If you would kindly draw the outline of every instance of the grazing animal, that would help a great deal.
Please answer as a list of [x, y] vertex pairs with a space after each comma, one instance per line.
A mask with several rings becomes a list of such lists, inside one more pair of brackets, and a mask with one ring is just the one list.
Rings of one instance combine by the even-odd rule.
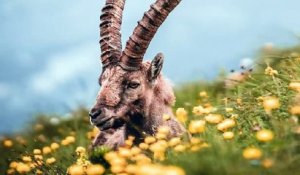
[[[171, 106], [174, 104], [175, 99], [172, 87], [164, 78], [161, 73], [164, 58], [162, 53], [157, 54], [151, 62], [143, 62], [144, 55], [151, 41], [159, 27], [164, 21], [170, 12], [179, 4], [180, 0], [157, 0], [144, 15], [138, 24], [127, 42], [124, 50], [122, 52], [121, 39], [121, 33], [122, 13], [124, 8], [125, 0], [106, 0], [106, 4], [102, 10], [100, 28], [100, 40], [102, 68], [102, 73], [99, 79], [99, 83], [101, 87], [96, 99], [96, 103], [89, 113], [90, 119], [92, 124], [98, 127], [101, 131], [94, 141], [93, 146], [105, 145], [114, 148], [123, 145], [126, 138], [130, 135], [135, 136], [135, 143], [141, 142], [145, 135], [155, 135], [159, 126], [168, 126], [170, 129], [170, 137], [180, 135], [184, 132], [184, 128], [177, 121], [172, 112]], [[164, 113], [170, 116], [170, 120], [163, 120]]]

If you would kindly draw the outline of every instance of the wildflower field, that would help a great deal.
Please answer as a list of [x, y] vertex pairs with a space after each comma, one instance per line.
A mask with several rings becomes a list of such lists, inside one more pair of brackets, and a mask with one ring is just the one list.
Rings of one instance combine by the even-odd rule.
[[[221, 75], [219, 79], [211, 82], [198, 82], [185, 84], [176, 89], [177, 102], [174, 107], [174, 112], [179, 121], [186, 127], [191, 137], [187, 134], [181, 138], [166, 139], [170, 130], [166, 127], [161, 127], [155, 136], [149, 136], [145, 138], [144, 142], [138, 145], [133, 145], [134, 137], [129, 137], [126, 141], [126, 145], [115, 152], [102, 146], [91, 151], [90, 144], [99, 131], [89, 124], [88, 109], [80, 108], [72, 113], [70, 117], [63, 117], [52, 115], [40, 115], [21, 132], [2, 136], [0, 148], [1, 155], [0, 160], [0, 174], [55, 174], [88, 175], [114, 174], [125, 175], [181, 175], [188, 174], [192, 175], [231, 174], [239, 175], [252, 174], [259, 174], [263, 175], [272, 174], [300, 174], [300, 126], [299, 122], [300, 108], [300, 47], [285, 49], [274, 49], [261, 52], [255, 62], [253, 70], [246, 70], [239, 75], [243, 78], [232, 79], [225, 75]], [[164, 115], [163, 119], [168, 120], [170, 116]]]

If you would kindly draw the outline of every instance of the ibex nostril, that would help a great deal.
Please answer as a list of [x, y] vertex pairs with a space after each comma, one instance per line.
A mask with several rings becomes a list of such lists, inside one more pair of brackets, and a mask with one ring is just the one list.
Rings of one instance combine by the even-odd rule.
[[98, 110], [92, 109], [89, 113], [89, 115], [91, 119], [95, 119], [100, 115], [102, 111], [100, 109]]

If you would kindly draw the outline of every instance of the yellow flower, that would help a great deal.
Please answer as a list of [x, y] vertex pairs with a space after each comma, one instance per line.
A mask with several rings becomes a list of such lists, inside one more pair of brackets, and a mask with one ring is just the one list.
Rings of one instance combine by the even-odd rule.
[[278, 71], [273, 69], [272, 67], [268, 66], [265, 70], [265, 74], [268, 75], [272, 76], [277, 75], [278, 75]]
[[236, 99], [237, 104], [240, 105], [242, 104], [242, 99], [238, 98], [239, 99]]
[[178, 108], [176, 111], [176, 116], [179, 121], [183, 123], [187, 121], [187, 111], [183, 108]]
[[207, 148], [211, 146], [205, 142], [201, 144], [201, 148]]
[[238, 114], [232, 114], [230, 118], [233, 119], [237, 119], [238, 118]]
[[87, 168], [85, 167], [91, 164], [91, 163], [88, 159], [87, 161], [86, 155], [82, 155], [84, 156], [79, 157], [76, 162], [77, 165], [80, 165], [84, 167], [85, 168]]
[[204, 114], [209, 114], [211, 112], [212, 108], [213, 107], [209, 106], [205, 108], [204, 108], [200, 105], [195, 107], [194, 107], [192, 112], [196, 115], [199, 115], [197, 116]]
[[150, 164], [143, 164], [141, 165], [136, 167], [136, 170], [134, 174], [139, 175], [158, 175], [162, 174], [162, 170], [163, 170], [161, 166], [160, 165]]
[[274, 135], [272, 131], [264, 129], [261, 130], [256, 133], [256, 137], [259, 141], [263, 142], [267, 142], [272, 140], [274, 137]]
[[84, 175], [84, 170], [83, 166], [79, 165], [73, 165], [69, 167], [68, 170], [68, 174], [73, 175]]
[[54, 142], [54, 144], [53, 142], [50, 146], [52, 150], [57, 150], [59, 148], [59, 144]]
[[48, 146], [44, 147], [43, 146], [42, 152], [43, 150], [43, 154], [47, 154], [51, 153], [51, 148]]
[[229, 113], [232, 112], [233, 112], [233, 108], [225, 108], [225, 111]]
[[278, 109], [280, 107], [280, 103], [278, 99], [279, 98], [268, 96], [270, 97], [265, 97], [263, 100], [263, 106], [266, 112], [269, 112], [274, 109]]
[[137, 155], [141, 153], [141, 149], [135, 146], [131, 148], [131, 154], [133, 155]]
[[[142, 164], [144, 165], [136, 166], [131, 166], [129, 172], [134, 172], [129, 174], [142, 175], [185, 175], [185, 174], [184, 170], [179, 167], [173, 166], [164, 166], [157, 164]], [[128, 169], [127, 167], [126, 171]]]
[[166, 167], [163, 169], [163, 173], [161, 174], [168, 175], [185, 175], [185, 173], [183, 169], [175, 166], [169, 166], [167, 167]]
[[41, 155], [34, 155], [34, 159], [37, 160], [43, 160], [43, 156]]
[[129, 135], [128, 138], [128, 140], [134, 141], [135, 139], [135, 137], [131, 135]]
[[289, 84], [289, 88], [296, 91], [300, 92], [300, 82], [292, 82]]
[[127, 158], [132, 156], [131, 151], [130, 149], [126, 148], [119, 148], [119, 154], [122, 158], [123, 157]]
[[104, 173], [105, 169], [104, 170], [103, 166], [99, 165], [91, 165], [87, 167], [86, 174], [89, 175], [102, 175]]
[[201, 143], [201, 140], [198, 138], [192, 137], [190, 140], [190, 141], [192, 145], [196, 145]]
[[95, 138], [95, 134], [94, 136], [93, 132], [90, 131], [86, 133], [87, 138], [90, 139], [90, 140]]
[[174, 147], [174, 151], [179, 152], [184, 152], [186, 148], [187, 147], [181, 144], [179, 145], [178, 145]]
[[109, 163], [113, 166], [123, 166], [127, 165], [127, 162], [125, 158], [120, 157], [116, 157], [116, 158], [110, 160]]
[[125, 167], [123, 166], [117, 165], [113, 165], [115, 166], [111, 166], [111, 168], [110, 168], [112, 173], [114, 174], [118, 174], [124, 171], [125, 169]]
[[65, 146], [68, 145], [69, 145], [69, 141], [65, 139], [61, 141], [61, 145]]
[[114, 159], [118, 157], [118, 154], [117, 153], [112, 151], [113, 152], [110, 152], [106, 153], [104, 157], [107, 161], [112, 161], [110, 160]]
[[156, 133], [155, 137], [159, 140], [164, 139], [168, 138], [167, 137], [167, 135], [162, 133]]
[[246, 159], [254, 160], [255, 159], [260, 159], [262, 155], [262, 153], [260, 149], [252, 147], [251, 147], [244, 149], [243, 153], [243, 157]]
[[124, 142], [126, 146], [131, 147], [133, 145], [133, 141], [128, 139], [126, 140], [124, 141], [126, 142]]
[[31, 170], [29, 165], [22, 163], [18, 163], [17, 168], [16, 166], [16, 170], [20, 173], [27, 173]]
[[12, 140], [7, 139], [3, 141], [3, 146], [7, 148], [9, 148], [13, 146], [13, 144]]
[[256, 98], [257, 101], [262, 102], [263, 102], [264, 98], [265, 97], [260, 96]]
[[218, 114], [210, 114], [204, 117], [205, 119], [208, 123], [215, 124], [220, 123], [223, 119], [222, 115]]
[[170, 119], [170, 115], [167, 114], [163, 114], [163, 120], [166, 121]]
[[56, 159], [53, 157], [46, 159], [46, 164], [50, 165], [51, 164], [55, 163]]
[[206, 114], [208, 114], [212, 112], [212, 111], [216, 111], [218, 109], [216, 108], [215, 108], [209, 104], [204, 108], [204, 109], [203, 113]]
[[165, 153], [163, 152], [154, 152], [153, 157], [155, 159], [161, 161], [165, 160]]
[[290, 113], [293, 115], [300, 115], [300, 105], [296, 105], [298, 106], [294, 106], [290, 108]]
[[86, 151], [86, 149], [85, 148], [80, 146], [81, 147], [77, 147], [75, 152], [77, 152], [75, 153], [79, 156], [81, 156], [85, 155]]
[[262, 162], [262, 166], [265, 168], [269, 168], [273, 166], [273, 160], [269, 159], [264, 159]]
[[30, 162], [32, 163], [27, 163], [27, 165], [29, 165], [31, 169], [35, 169], [37, 165], [36, 163]]
[[197, 133], [201, 133], [204, 132], [205, 128], [205, 121], [203, 120], [193, 120], [189, 125], [189, 131], [193, 134]]
[[22, 159], [24, 162], [31, 162], [32, 160], [30, 156], [23, 156]]
[[204, 108], [200, 105], [195, 107], [194, 107], [192, 112], [196, 115], [202, 115], [204, 110]]
[[87, 137], [90, 139], [94, 139], [100, 132], [100, 130], [96, 127], [94, 127], [92, 131], [88, 132], [87, 133]]
[[200, 150], [201, 148], [201, 146], [199, 145], [194, 145], [192, 146], [191, 146], [190, 150], [195, 152], [196, 151]]
[[162, 146], [166, 148], [168, 147], [168, 142], [165, 140], [158, 140], [156, 143], [161, 145]]
[[73, 136], [67, 136], [66, 139], [69, 143], [74, 143], [75, 141], [75, 137]]
[[68, 136], [63, 140], [61, 141], [61, 145], [65, 145], [64, 146], [71, 144], [75, 142], [75, 137], [73, 136]]
[[233, 139], [234, 135], [234, 133], [230, 131], [226, 132], [223, 133], [223, 137], [226, 141], [227, 140]]
[[225, 120], [217, 125], [217, 129], [221, 131], [224, 131], [235, 126], [235, 121], [232, 119], [225, 119]]
[[151, 145], [150, 145], [149, 149], [153, 152], [165, 152], [166, 148], [167, 148], [166, 145], [162, 144], [161, 144], [158, 142], [155, 143]]
[[145, 155], [143, 154], [138, 154], [140, 155], [136, 155], [135, 158], [134, 156], [132, 160], [136, 161], [138, 165], [139, 164], [147, 164], [151, 163], [151, 159]]
[[35, 154], [41, 154], [42, 153], [40, 149], [34, 149], [33, 152]]
[[14, 169], [18, 166], [18, 162], [13, 161], [13, 162], [10, 163], [9, 167]]
[[156, 141], [155, 137], [151, 136], [147, 136], [144, 140], [145, 143], [148, 144], [154, 143]]
[[136, 174], [136, 170], [139, 168], [135, 165], [130, 164], [125, 168], [125, 172], [129, 174]]
[[201, 91], [199, 94], [200, 97], [208, 97], [207, 92], [205, 91]]
[[174, 137], [172, 138], [171, 138], [168, 144], [168, 145], [172, 147], [178, 145], [181, 141], [182, 140], [178, 137]]
[[136, 172], [133, 174], [140, 175], [162, 175], [164, 171], [163, 166], [156, 164], [144, 164], [136, 167]]

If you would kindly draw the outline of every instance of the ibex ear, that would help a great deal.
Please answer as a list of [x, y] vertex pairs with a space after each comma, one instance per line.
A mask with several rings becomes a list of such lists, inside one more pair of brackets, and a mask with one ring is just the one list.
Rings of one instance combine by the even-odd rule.
[[149, 81], [152, 81], [156, 79], [160, 73], [163, 66], [163, 61], [164, 57], [162, 53], [158, 53], [152, 61], [150, 67], [148, 71], [148, 75]]

